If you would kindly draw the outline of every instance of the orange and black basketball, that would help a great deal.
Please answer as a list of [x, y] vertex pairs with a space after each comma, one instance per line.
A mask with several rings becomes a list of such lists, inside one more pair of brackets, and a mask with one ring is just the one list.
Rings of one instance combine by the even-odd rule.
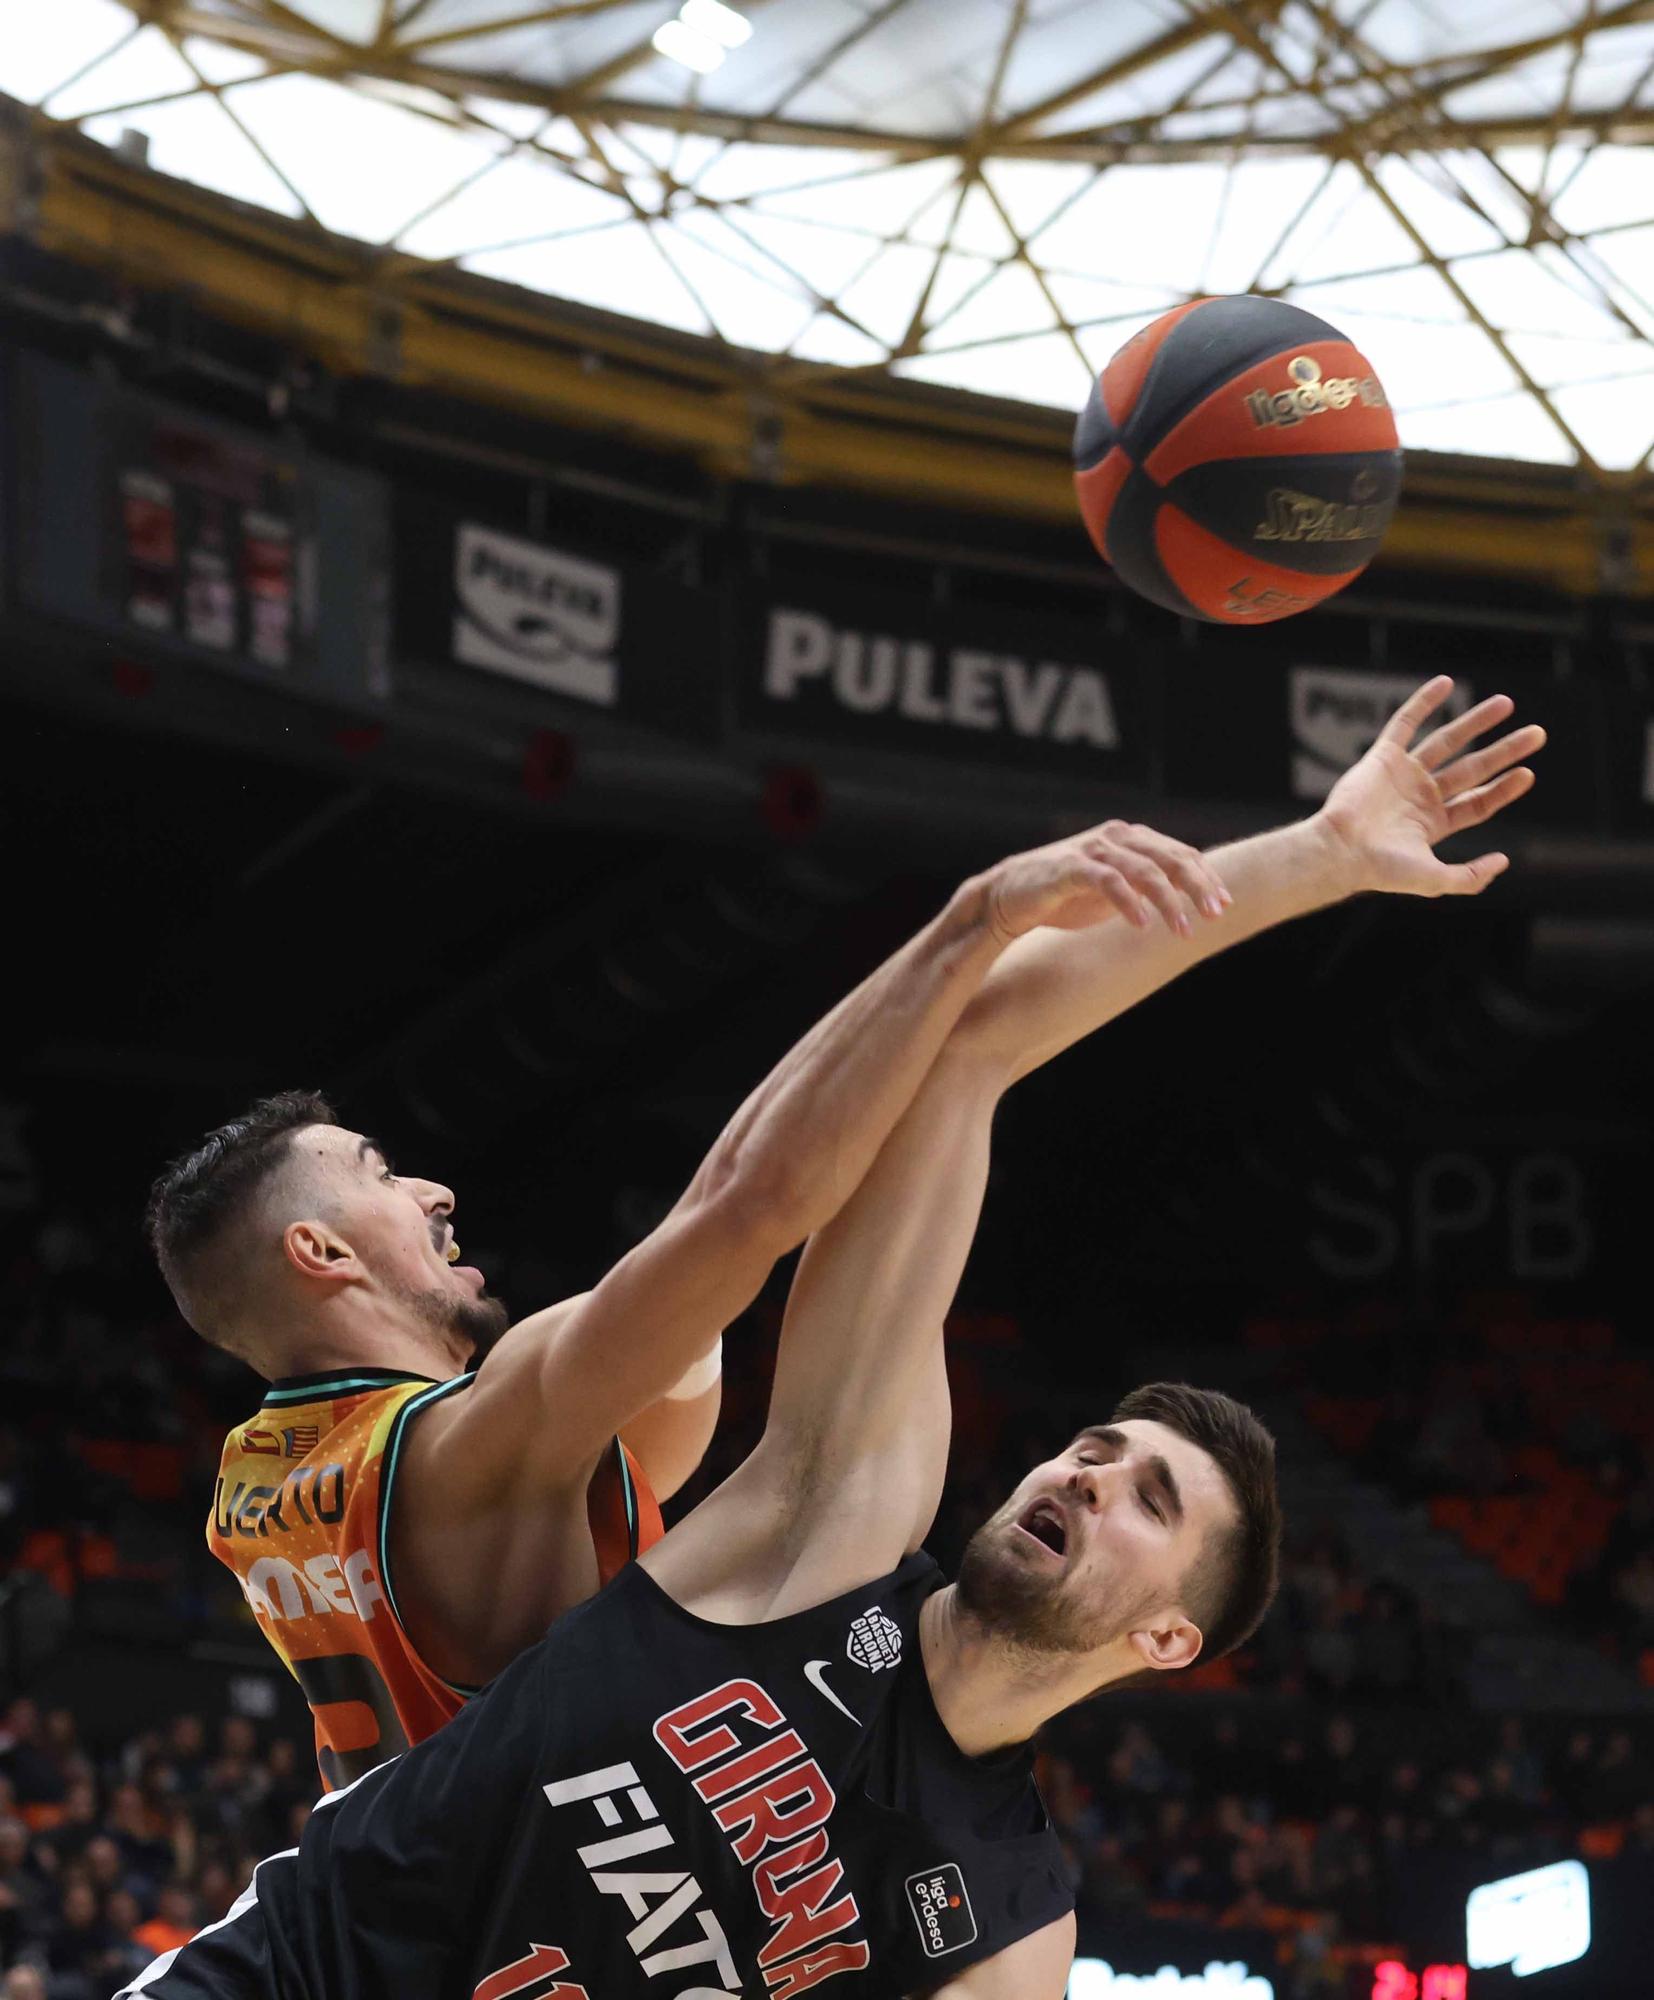
[[1202, 299], [1170, 311], [1125, 344], [1103, 370], [1077, 423], [1074, 446], [1078, 502], [1095, 547], [1133, 589], [1174, 612], [1220, 623], [1261, 624], [1296, 614], [1332, 595], [1360, 573], [1376, 553], [1396, 504], [1403, 464], [1393, 414], [1372, 365], [1334, 327], [1304, 310], [1274, 299], [1240, 296]]

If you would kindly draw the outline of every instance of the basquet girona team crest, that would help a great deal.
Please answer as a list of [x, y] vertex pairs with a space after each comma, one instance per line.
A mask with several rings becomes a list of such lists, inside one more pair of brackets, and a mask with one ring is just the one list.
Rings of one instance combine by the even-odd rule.
[[899, 1624], [874, 1605], [852, 1621], [846, 1647], [847, 1655], [854, 1663], [874, 1672], [899, 1665], [902, 1657], [902, 1633]]
[[1306, 610], [1351, 582], [1375, 555], [1399, 495], [1402, 463], [1393, 412], [1372, 364], [1329, 323], [1279, 300], [1247, 296], [1198, 300], [1165, 314], [1125, 344], [1103, 370], [1077, 423], [1073, 450], [1079, 509], [1096, 548], [1135, 591], [1181, 615], [1230, 624], [1263, 624]]

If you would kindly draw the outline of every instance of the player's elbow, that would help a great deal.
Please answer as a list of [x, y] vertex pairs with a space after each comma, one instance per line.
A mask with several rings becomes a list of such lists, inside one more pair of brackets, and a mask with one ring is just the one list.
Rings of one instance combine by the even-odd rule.
[[782, 1156], [777, 1149], [733, 1148], [727, 1156], [713, 1160], [695, 1204], [701, 1231], [722, 1240], [732, 1253], [743, 1258], [766, 1253], [771, 1263], [799, 1245], [816, 1225], [815, 1212], [820, 1200], [817, 1178], [802, 1161]]

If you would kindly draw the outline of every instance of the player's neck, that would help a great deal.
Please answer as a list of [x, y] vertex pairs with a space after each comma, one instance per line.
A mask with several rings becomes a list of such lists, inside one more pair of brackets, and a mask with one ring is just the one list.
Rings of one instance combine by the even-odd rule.
[[921, 1651], [933, 1701], [947, 1732], [964, 1755], [977, 1758], [1028, 1741], [1047, 1720], [1096, 1691], [1096, 1662], [1076, 1661], [1015, 1646], [980, 1625], [960, 1607], [956, 1585], [935, 1592], [923, 1607], [920, 1625]]
[[467, 1357], [455, 1351], [454, 1343], [432, 1328], [410, 1324], [401, 1314], [387, 1310], [376, 1300], [365, 1300], [345, 1311], [336, 1311], [312, 1318], [301, 1326], [284, 1326], [280, 1339], [272, 1344], [271, 1378], [329, 1373], [353, 1369], [381, 1369], [443, 1381], [462, 1371]]

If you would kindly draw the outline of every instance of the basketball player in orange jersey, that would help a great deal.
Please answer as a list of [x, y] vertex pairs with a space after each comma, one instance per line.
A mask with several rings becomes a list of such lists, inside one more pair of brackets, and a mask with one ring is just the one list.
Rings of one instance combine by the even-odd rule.
[[377, 1142], [340, 1126], [320, 1096], [294, 1092], [264, 1100], [168, 1168], [152, 1189], [148, 1225], [159, 1263], [182, 1313], [199, 1334], [247, 1362], [272, 1384], [256, 1414], [227, 1437], [207, 1535], [312, 1706], [323, 1782], [332, 1789], [437, 1730], [477, 1688], [662, 1533], [658, 1505], [698, 1464], [717, 1412], [720, 1331], [752, 1302], [774, 1263], [827, 1221], [859, 1182], [991, 966], [1010, 943], [1038, 926], [1084, 927], [1119, 912], [1146, 926], [1153, 910], [1181, 933], [1222, 910], [1222, 884], [1193, 850], [1122, 828], [1078, 836], [1003, 862], [960, 887], [943, 912], [814, 1029], [734, 1115], [667, 1219], [587, 1294], [548, 1308], [509, 1330], [479, 1271], [460, 1262], [447, 1186], [395, 1173]]

